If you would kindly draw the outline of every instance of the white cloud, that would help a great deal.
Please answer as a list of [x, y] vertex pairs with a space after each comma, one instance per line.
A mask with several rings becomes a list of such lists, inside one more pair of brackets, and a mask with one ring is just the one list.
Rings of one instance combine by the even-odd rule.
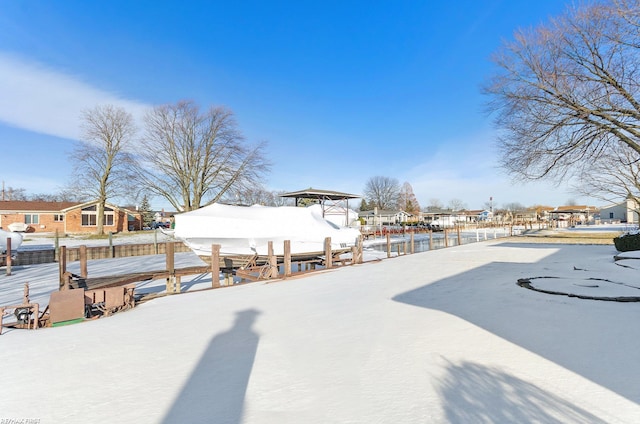
[[427, 206], [430, 199], [438, 199], [445, 205], [452, 199], [462, 200], [469, 209], [481, 209], [493, 196], [493, 205], [499, 207], [508, 203], [520, 203], [525, 206], [540, 204], [552, 206], [564, 205], [570, 200], [597, 205], [602, 202], [592, 199], [585, 199], [572, 193], [568, 183], [558, 186], [548, 181], [514, 183], [497, 165], [497, 155], [492, 146], [492, 134], [484, 133], [463, 140], [459, 139], [449, 140], [441, 145], [440, 149], [433, 151], [428, 160], [417, 165], [408, 170], [402, 180], [410, 182], [415, 194], [422, 206]]
[[77, 78], [39, 64], [0, 52], [0, 91], [2, 98], [0, 105], [0, 121], [8, 125], [35, 132], [70, 139], [78, 139], [81, 111], [105, 104], [110, 104], [123, 107], [138, 120], [150, 106], [139, 102], [124, 99], [114, 94], [94, 87]]

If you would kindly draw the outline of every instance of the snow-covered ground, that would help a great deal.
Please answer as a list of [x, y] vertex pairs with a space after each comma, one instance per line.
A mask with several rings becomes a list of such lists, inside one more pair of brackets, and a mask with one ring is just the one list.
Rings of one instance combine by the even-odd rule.
[[[525, 244], [516, 238], [493, 240], [315, 273], [304, 277], [193, 292], [211, 284], [210, 274], [182, 280], [191, 293], [160, 298], [114, 316], [76, 325], [32, 331], [10, 329], [0, 336], [1, 370], [0, 419], [39, 419], [40, 423], [128, 422], [163, 423], [500, 423], [640, 423], [640, 328], [636, 325], [640, 304], [587, 300], [541, 293], [519, 287], [516, 280], [527, 277], [555, 288], [619, 295], [638, 292], [640, 259], [612, 260], [618, 252], [610, 245], [569, 245]], [[57, 264], [14, 267], [12, 277], [0, 275], [0, 305], [21, 299], [23, 282], [30, 282], [32, 300], [45, 299], [57, 285]], [[89, 262], [89, 275], [164, 267], [163, 255]], [[200, 263], [194, 254], [177, 254], [177, 267]], [[139, 290], [158, 291], [165, 287], [163, 282], [147, 282]]]

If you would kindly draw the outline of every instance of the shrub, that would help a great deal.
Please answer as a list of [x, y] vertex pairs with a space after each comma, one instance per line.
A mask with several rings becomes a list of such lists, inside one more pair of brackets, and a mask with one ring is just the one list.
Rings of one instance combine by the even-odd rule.
[[640, 250], [640, 233], [633, 234], [624, 234], [614, 238], [614, 244], [617, 250], [621, 252], [631, 251], [635, 251]]

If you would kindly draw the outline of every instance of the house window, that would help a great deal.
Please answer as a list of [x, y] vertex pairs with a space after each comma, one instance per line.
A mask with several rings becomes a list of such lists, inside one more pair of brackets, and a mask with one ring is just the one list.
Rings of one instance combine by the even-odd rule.
[[25, 214], [25, 224], [39, 224], [39, 215], [37, 214]]
[[609, 213], [609, 218], [612, 219], [614, 218], [614, 213], [612, 212]]
[[62, 214], [54, 214], [54, 222], [60, 222], [64, 221], [64, 215]]
[[97, 225], [96, 220], [96, 215], [94, 212], [93, 214], [85, 213], [83, 210], [82, 217], [82, 226], [95, 226]]
[[[97, 216], [96, 207], [95, 205], [83, 209], [81, 213], [81, 226], [97, 226]], [[105, 207], [104, 220], [104, 226], [114, 226], [114, 213], [112, 208]]]

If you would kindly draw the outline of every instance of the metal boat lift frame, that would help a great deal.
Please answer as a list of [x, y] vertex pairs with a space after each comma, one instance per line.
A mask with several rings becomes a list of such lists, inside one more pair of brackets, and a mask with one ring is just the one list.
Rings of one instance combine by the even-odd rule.
[[310, 188], [303, 190], [281, 194], [280, 197], [287, 198], [295, 198], [295, 206], [299, 206], [300, 200], [307, 199], [315, 201], [321, 205], [323, 217], [330, 215], [345, 215], [345, 220], [344, 226], [349, 226], [347, 221], [348, 217], [349, 203], [349, 199], [356, 199], [362, 197], [359, 195], [333, 191]]

